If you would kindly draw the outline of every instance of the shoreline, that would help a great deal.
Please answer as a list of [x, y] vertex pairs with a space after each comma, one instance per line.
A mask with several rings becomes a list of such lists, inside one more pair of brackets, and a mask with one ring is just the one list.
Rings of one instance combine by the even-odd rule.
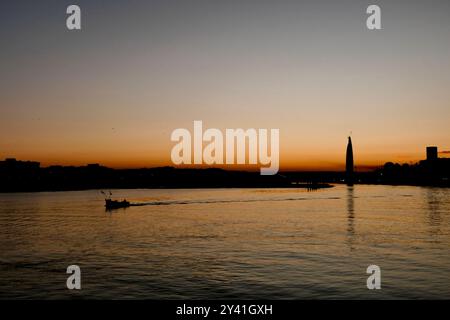
[[[176, 186], [143, 187], [124, 187], [80, 188], [58, 189], [25, 190], [20, 190], [0, 191], [0, 194], [36, 193], [45, 193], [74, 192], [79, 191], [112, 190], [183, 190], [206, 189], [308, 189], [312, 191], [316, 190], [333, 188], [338, 185], [346, 185], [345, 183], [339, 182], [335, 182], [331, 183], [305, 184], [294, 184], [290, 186], [285, 185], [251, 186]], [[351, 186], [380, 186], [405, 187], [412, 187], [435, 188], [446, 189], [450, 187], [447, 185], [432, 185], [410, 184], [398, 184], [376, 183], [356, 183]]]
[[333, 188], [334, 184], [322, 183], [317, 184], [299, 184], [288, 186], [290, 185], [269, 185], [265, 186], [257, 185], [229, 186], [169, 186], [147, 187], [108, 187], [79, 188], [57, 189], [26, 190], [16, 190], [6, 191], [0, 190], [0, 194], [25, 193], [53, 192], [87, 191], [92, 190], [163, 190], [165, 189], [170, 190], [174, 190], [178, 189], [182, 190], [197, 189], [314, 189], [324, 189]]

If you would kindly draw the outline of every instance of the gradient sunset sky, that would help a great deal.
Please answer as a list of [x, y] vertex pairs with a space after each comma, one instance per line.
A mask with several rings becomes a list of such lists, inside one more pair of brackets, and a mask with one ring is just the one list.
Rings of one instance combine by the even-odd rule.
[[[441, 151], [450, 151], [450, 1], [349, 1], [255, 1], [205, 1], [22, 1], [1, 1], [0, 8], [0, 159], [8, 157], [40, 161], [42, 165], [99, 163], [114, 167], [148, 167], [171, 164], [170, 153], [174, 143], [170, 141], [170, 133], [178, 127], [193, 131], [193, 120], [202, 120], [205, 128], [280, 128], [280, 169], [321, 170], [338, 170], [344, 168], [347, 135], [352, 131], [356, 168], [380, 165], [387, 161], [414, 162], [424, 158], [426, 145], [438, 145]], [[66, 6], [77, 3], [82, 9], [82, 31], [66, 30]], [[366, 28], [366, 7], [375, 3], [382, 8], [382, 31], [371, 31]]]

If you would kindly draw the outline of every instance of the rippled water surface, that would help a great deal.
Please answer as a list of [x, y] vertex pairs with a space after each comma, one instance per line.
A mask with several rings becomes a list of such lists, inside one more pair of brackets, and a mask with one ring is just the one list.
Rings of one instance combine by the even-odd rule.
[[[352, 188], [338, 184], [333, 188], [310, 192], [300, 189], [232, 189], [158, 190], [114, 190], [114, 197], [127, 199], [140, 205], [108, 212], [104, 210], [102, 194], [97, 190], [74, 192], [0, 194], [0, 298], [144, 298], [148, 299], [185, 298], [271, 298], [278, 299], [321, 298], [450, 298], [450, 189], [382, 186], [356, 186]], [[82, 289], [70, 291], [66, 287], [66, 267], [73, 264], [79, 265], [82, 273]], [[382, 273], [382, 290], [368, 290], [366, 286], [366, 268], [371, 264], [379, 265]]]

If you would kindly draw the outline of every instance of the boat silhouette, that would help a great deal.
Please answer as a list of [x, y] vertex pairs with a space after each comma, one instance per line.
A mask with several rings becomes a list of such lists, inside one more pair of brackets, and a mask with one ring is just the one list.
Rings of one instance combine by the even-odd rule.
[[126, 208], [130, 206], [130, 202], [126, 201], [128, 200], [123, 200], [121, 201], [109, 199], [105, 199], [105, 208], [109, 210], [111, 209]]

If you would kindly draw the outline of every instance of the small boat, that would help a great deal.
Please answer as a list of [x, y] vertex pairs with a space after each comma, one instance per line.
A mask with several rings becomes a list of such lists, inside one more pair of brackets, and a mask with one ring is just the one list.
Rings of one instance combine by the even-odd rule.
[[130, 202], [129, 202], [125, 200], [121, 201], [109, 199], [105, 199], [105, 207], [106, 209], [110, 209], [125, 208], [130, 206]]

